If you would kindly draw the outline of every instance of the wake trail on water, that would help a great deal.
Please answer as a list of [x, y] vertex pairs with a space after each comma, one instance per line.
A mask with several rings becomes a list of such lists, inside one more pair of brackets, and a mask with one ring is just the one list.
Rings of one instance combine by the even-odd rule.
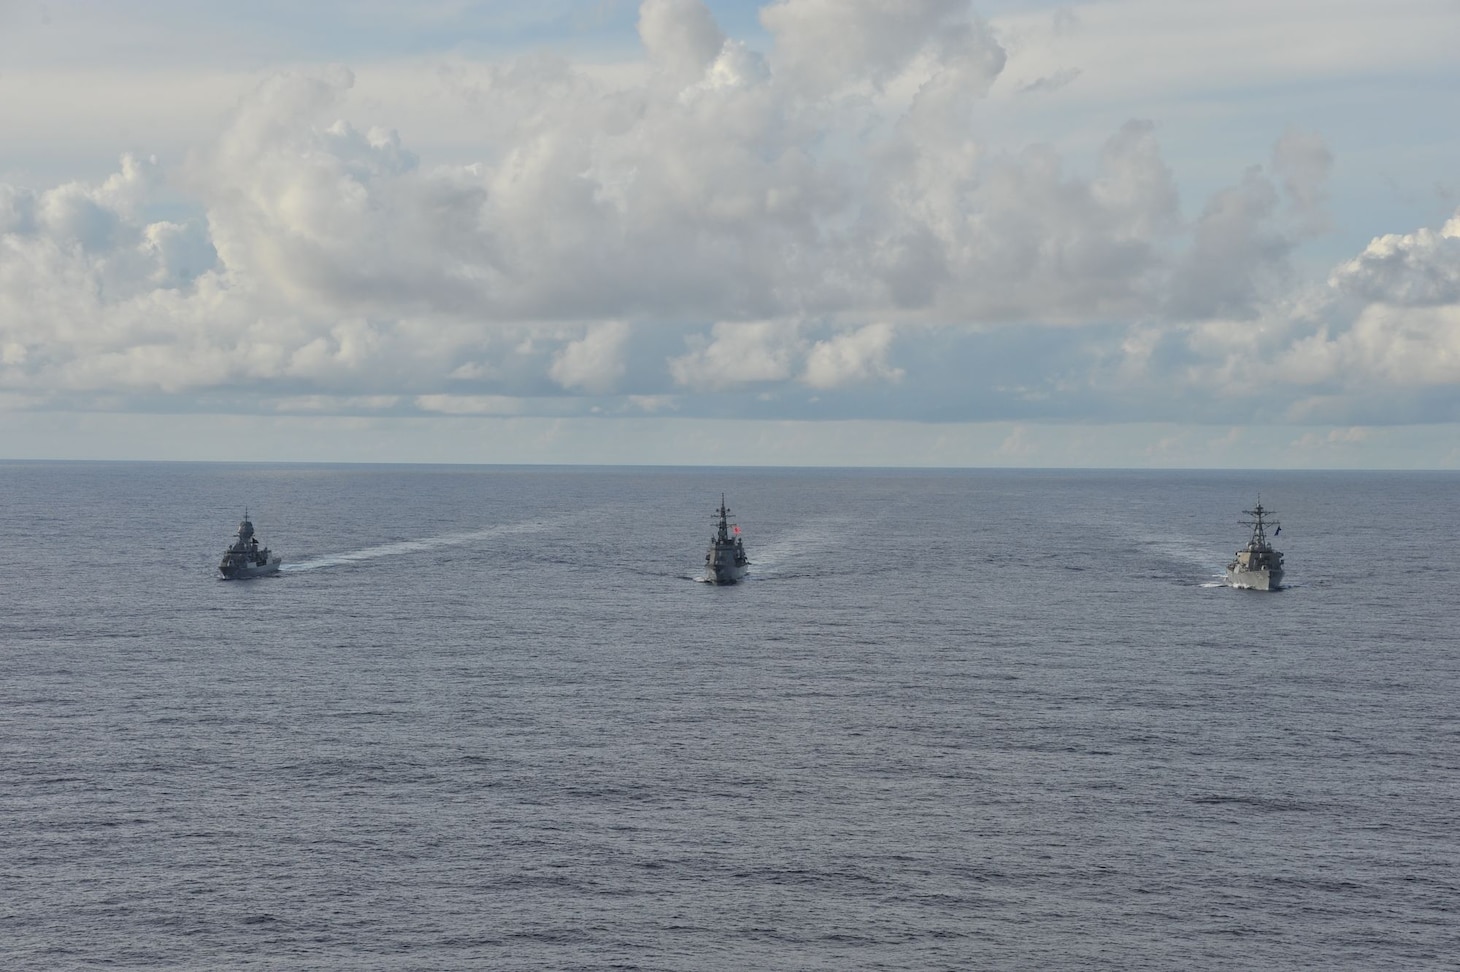
[[1191, 538], [1178, 535], [1156, 537], [1152, 536], [1138, 536], [1135, 541], [1140, 547], [1172, 562], [1192, 566], [1210, 567], [1213, 550]]
[[461, 546], [505, 536], [543, 532], [575, 517], [562, 516], [501, 524], [479, 530], [399, 541], [336, 554], [321, 556], [294, 563], [285, 563], [280, 566], [280, 572], [301, 572], [351, 564], [387, 557], [412, 554], [450, 547]]
[[751, 563], [750, 576], [772, 577], [783, 576], [793, 573], [837, 545], [846, 543], [849, 536], [854, 534], [853, 521], [844, 517], [824, 517], [794, 528], [765, 546], [746, 544]]

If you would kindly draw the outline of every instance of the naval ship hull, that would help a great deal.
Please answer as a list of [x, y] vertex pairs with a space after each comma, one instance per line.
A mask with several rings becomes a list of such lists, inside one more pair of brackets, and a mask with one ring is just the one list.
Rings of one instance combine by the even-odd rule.
[[705, 577], [706, 582], [718, 585], [730, 585], [738, 583], [748, 575], [748, 569], [743, 567], [732, 567], [720, 570], [707, 569]]
[[739, 527], [729, 524], [729, 512], [722, 493], [722, 502], [716, 513], [717, 532], [711, 537], [709, 547], [705, 556], [705, 581], [717, 585], [728, 585], [737, 583], [747, 575], [750, 562], [744, 550]]
[[274, 575], [278, 573], [281, 565], [281, 558], [274, 558], [268, 563], [263, 565], [219, 567], [221, 579], [228, 580], [241, 580]]
[[1284, 571], [1267, 569], [1249, 570], [1235, 569], [1229, 567], [1226, 572], [1226, 585], [1234, 588], [1267, 591], [1280, 590]]
[[722, 549], [717, 545], [712, 547], [706, 558], [705, 580], [710, 583], [721, 585], [728, 585], [737, 583], [748, 575], [749, 562], [740, 562], [735, 546], [731, 544]]

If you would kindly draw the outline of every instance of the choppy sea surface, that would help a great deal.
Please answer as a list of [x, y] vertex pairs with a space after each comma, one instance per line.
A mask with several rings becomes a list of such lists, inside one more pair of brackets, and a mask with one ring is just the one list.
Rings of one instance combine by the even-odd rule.
[[[0, 463], [0, 965], [7, 969], [1307, 969], [1454, 968], [1460, 955], [1460, 477], [1453, 474], [768, 470]], [[1273, 594], [1228, 590], [1215, 582], [1247, 531], [1236, 522], [1259, 494], [1280, 520], [1290, 588]], [[722, 490], [742, 527], [754, 574], [735, 588], [695, 582]], [[274, 579], [223, 583], [214, 568], [244, 508], [286, 565]]]

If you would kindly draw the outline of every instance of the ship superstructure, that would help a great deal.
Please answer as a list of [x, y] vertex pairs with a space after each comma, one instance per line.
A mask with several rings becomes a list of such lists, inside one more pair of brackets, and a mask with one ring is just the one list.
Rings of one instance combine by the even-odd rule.
[[712, 536], [705, 560], [706, 567], [705, 580], [717, 584], [735, 584], [746, 576], [750, 563], [744, 549], [739, 526], [730, 522], [730, 513], [722, 493], [722, 503], [715, 513], [716, 533]]
[[255, 534], [254, 527], [246, 510], [235, 537], [235, 542], [227, 548], [218, 569], [223, 579], [232, 580], [270, 575], [278, 572], [282, 558], [273, 555], [267, 546], [261, 546]]
[[1267, 591], [1280, 589], [1283, 577], [1283, 555], [1272, 547], [1266, 531], [1269, 526], [1274, 528], [1274, 538], [1281, 532], [1281, 524], [1270, 517], [1272, 511], [1265, 509], [1259, 500], [1254, 509], [1244, 511], [1249, 518], [1238, 523], [1251, 527], [1251, 535], [1247, 544], [1236, 552], [1235, 558], [1226, 569], [1225, 582], [1232, 587]]

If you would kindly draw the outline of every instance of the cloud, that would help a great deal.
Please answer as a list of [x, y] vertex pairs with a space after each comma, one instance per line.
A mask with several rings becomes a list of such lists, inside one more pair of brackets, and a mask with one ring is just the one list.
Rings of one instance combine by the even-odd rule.
[[213, 257], [198, 226], [161, 222], [146, 225], [137, 218], [142, 202], [161, 188], [161, 174], [156, 160], [124, 155], [118, 172], [95, 185], [73, 182], [40, 192], [0, 184], [0, 235], [13, 258], [42, 272], [77, 273], [88, 267], [96, 272], [98, 284], [114, 294], [131, 293], [142, 287], [171, 286], [211, 265]]
[[803, 336], [803, 325], [794, 321], [774, 320], [743, 323], [720, 322], [713, 327], [709, 341], [702, 337], [690, 337], [691, 351], [670, 359], [667, 365], [677, 386], [693, 391], [720, 391], [794, 380], [814, 390], [828, 390], [875, 383], [900, 381], [906, 372], [889, 364], [887, 359], [895, 331], [887, 323], [876, 323], [813, 341]]
[[440, 64], [435, 89], [464, 118], [461, 156], [434, 155], [371, 113], [352, 69], [324, 66], [274, 73], [255, 84], [179, 165], [131, 153], [109, 174], [40, 187], [0, 182], [0, 391], [19, 401], [226, 401], [241, 409], [423, 410], [435, 414], [567, 414], [579, 409], [796, 417], [905, 417], [923, 420], [1182, 417], [1202, 422], [1277, 415], [1354, 425], [1450, 410], [1460, 351], [1460, 216], [1442, 228], [1379, 236], [1320, 280], [1303, 280], [1294, 253], [1328, 226], [1334, 152], [1318, 132], [1290, 129], [1206, 197], [1183, 198], [1157, 122], [1112, 121], [1088, 143], [1002, 140], [989, 128], [986, 98], [1004, 71], [1006, 43], [958, 1], [780, 0], [761, 11], [771, 44], [763, 53], [726, 34], [699, 0], [649, 0], [638, 10], [642, 60], [608, 69], [544, 51], [494, 62]]
[[812, 388], [830, 389], [875, 381], [899, 381], [905, 374], [904, 370], [891, 367], [886, 360], [893, 338], [893, 329], [885, 323], [870, 324], [854, 332], [840, 334], [827, 340], [817, 342], [809, 349], [801, 381]]
[[419, 396], [415, 399], [415, 405], [422, 411], [450, 415], [512, 415], [521, 413], [524, 409], [524, 404], [520, 399], [504, 396], [475, 396], [434, 394]]
[[[994, 29], [1010, 50], [1012, 69], [1019, 78], [1049, 76], [1070, 68], [1081, 70], [1080, 94], [1126, 102], [1155, 96], [1181, 103], [1194, 93], [1199, 104], [1217, 88], [1250, 87], [1268, 99], [1279, 85], [1324, 82], [1340, 75], [1368, 79], [1396, 71], [1432, 72], [1452, 58], [1453, 10], [1432, 0], [1397, 0], [1383, 8], [1355, 2], [1337, 7], [1322, 0], [1230, 0], [1173, 4], [1155, 0], [1109, 0], [1071, 4], [1052, 11], [1044, 4], [1000, 4], [1007, 10], [992, 17]], [[1314, 32], [1322, 22], [1321, 40]]]
[[1073, 83], [1077, 80], [1082, 72], [1076, 68], [1064, 68], [1047, 75], [1041, 76], [1032, 81], [1023, 83], [1018, 86], [1018, 93], [1022, 95], [1042, 93], [1056, 91]]
[[1272, 164], [1273, 171], [1282, 177], [1284, 188], [1302, 231], [1311, 234], [1325, 232], [1330, 226], [1330, 219], [1326, 210], [1327, 194], [1327, 181], [1333, 167], [1333, 155], [1321, 135], [1315, 132], [1289, 129], [1274, 146]]
[[970, 16], [967, 2], [960, 0], [778, 0], [761, 9], [760, 20], [774, 38], [775, 70], [787, 76], [803, 95], [814, 98], [866, 83], [879, 86], [907, 69], [919, 55], [932, 50], [946, 65], [977, 65], [977, 71], [990, 82], [1003, 65], [1003, 51]]
[[343, 412], [377, 412], [393, 409], [402, 402], [400, 396], [348, 396], [307, 395], [282, 398], [275, 403], [275, 409], [280, 413], [325, 414], [339, 414]]
[[269, 281], [297, 303], [398, 312], [408, 309], [456, 308], [477, 299], [498, 268], [491, 235], [480, 224], [487, 187], [467, 169], [448, 169], [424, 172], [393, 130], [373, 129], [362, 133], [333, 115], [343, 94], [354, 82], [344, 69], [315, 75], [283, 74], [270, 79], [242, 104], [216, 144], [194, 159], [188, 176], [206, 205], [212, 238], [221, 259], [235, 274]]
[[629, 335], [629, 327], [622, 322], [612, 321], [591, 328], [584, 337], [568, 344], [554, 356], [549, 372], [550, 378], [564, 388], [599, 393], [610, 392], [626, 372], [623, 357], [624, 345]]
[[1001, 443], [997, 451], [998, 455], [1026, 464], [1038, 451], [1037, 446], [1031, 442], [1028, 429], [1021, 425], [1015, 425]]
[[631, 408], [646, 414], [653, 414], [675, 410], [678, 406], [677, 397], [668, 395], [632, 395], [627, 397], [627, 402]]
[[872, 245], [866, 253], [868, 280], [882, 284], [885, 293], [872, 295], [901, 308], [935, 308], [941, 317], [977, 321], [1099, 319], [1116, 313], [1139, 317], [1161, 298], [1162, 246], [1179, 227], [1178, 199], [1173, 177], [1161, 157], [1151, 123], [1133, 121], [1121, 127], [1103, 146], [1094, 178], [1083, 179], [1066, 171], [1064, 160], [1049, 145], [1031, 145], [1016, 155], [984, 156], [977, 146], [947, 142], [948, 125], [937, 126], [937, 135], [908, 139], [889, 151], [863, 212], [863, 225]]
[[1374, 437], [1374, 430], [1362, 427], [1333, 428], [1325, 432], [1313, 431], [1306, 432], [1291, 441], [1288, 447], [1298, 454], [1340, 454], [1354, 451], [1370, 442]]
[[1438, 231], [1424, 228], [1410, 234], [1389, 234], [1376, 238], [1356, 257], [1339, 265], [1330, 278], [1330, 285], [1350, 296], [1368, 302], [1406, 307], [1426, 307], [1460, 303], [1460, 212]]
[[1183, 402], [1190, 413], [1212, 419], [1223, 409], [1246, 418], [1352, 426], [1420, 421], [1448, 421], [1460, 416], [1460, 295], [1450, 283], [1460, 266], [1460, 251], [1447, 245], [1453, 221], [1441, 229], [1375, 238], [1358, 257], [1338, 263], [1325, 284], [1296, 288], [1256, 301], [1239, 317], [1170, 325], [1147, 333], [1153, 340], [1126, 347], [1118, 356], [1129, 393]]
[[676, 384], [698, 391], [719, 391], [743, 385], [784, 381], [792, 376], [804, 346], [795, 324], [787, 321], [762, 321], [747, 323], [717, 323], [713, 328], [711, 341], [695, 341], [700, 345], [684, 355], [670, 360], [669, 367]]
[[646, 0], [640, 7], [638, 31], [650, 62], [679, 81], [697, 80], [718, 57], [726, 39], [709, 10], [700, 0]]
[[[1357, 257], [1339, 264], [1330, 275], [1325, 300], [1309, 318], [1296, 322], [1302, 330], [1285, 354], [1286, 364], [1313, 385], [1337, 386], [1346, 392], [1346, 407], [1360, 413], [1366, 404], [1371, 414], [1384, 415], [1371, 399], [1386, 399], [1388, 415], [1413, 413], [1420, 401], [1437, 415], [1460, 413], [1460, 270], [1460, 215], [1459, 211], [1437, 231], [1425, 228], [1409, 234], [1382, 236], [1371, 241]], [[1436, 401], [1431, 390], [1445, 393], [1449, 402]]]
[[147, 199], [161, 187], [156, 162], [124, 155], [118, 172], [96, 184], [70, 183], [39, 192], [8, 186], [0, 190], [0, 343], [7, 351], [0, 365], [0, 380], [11, 387], [40, 391], [58, 386], [116, 390], [144, 384], [177, 388], [218, 379], [219, 373], [204, 360], [196, 360], [195, 382], [159, 381], [149, 374], [154, 364], [190, 357], [180, 346], [192, 342], [206, 326], [213, 295], [191, 285], [214, 265], [214, 257], [203, 227], [197, 222], [147, 221], [140, 215]]
[[1280, 195], [1269, 177], [1257, 166], [1250, 167], [1239, 184], [1219, 191], [1209, 201], [1195, 225], [1193, 242], [1175, 272], [1171, 287], [1170, 310], [1175, 316], [1187, 318], [1255, 317], [1262, 299], [1285, 280], [1288, 268], [1287, 259], [1296, 242], [1275, 223]]

